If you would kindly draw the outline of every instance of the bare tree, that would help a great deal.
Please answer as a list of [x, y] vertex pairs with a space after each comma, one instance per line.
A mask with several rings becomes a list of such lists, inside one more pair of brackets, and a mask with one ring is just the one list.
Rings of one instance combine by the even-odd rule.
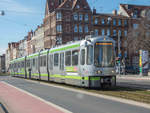
[[139, 24], [137, 29], [132, 29], [128, 30], [130, 31], [128, 34], [127, 41], [129, 54], [132, 55], [138, 53], [138, 52], [140, 49], [144, 50], [148, 50], [150, 53], [150, 20], [147, 18], [143, 18], [140, 20], [140, 24]]

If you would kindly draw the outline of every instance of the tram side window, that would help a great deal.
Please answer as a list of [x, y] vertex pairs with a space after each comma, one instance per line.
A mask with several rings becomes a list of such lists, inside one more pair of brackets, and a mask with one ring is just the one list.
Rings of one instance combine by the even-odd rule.
[[80, 59], [81, 65], [84, 65], [85, 63], [85, 49], [82, 49], [81, 52], [81, 58]]
[[71, 51], [67, 51], [65, 54], [65, 64], [66, 66], [70, 66], [71, 64]]
[[34, 68], [35, 66], [35, 60], [34, 58], [32, 62], [33, 66]]
[[53, 55], [50, 55], [50, 68], [52, 71], [53, 67]]
[[40, 56], [40, 66], [42, 66], [42, 56]]
[[88, 46], [87, 49], [87, 65], [91, 65], [93, 62], [93, 46]]
[[78, 65], [78, 50], [74, 50], [73, 52], [72, 50], [72, 65]]
[[45, 68], [46, 64], [46, 56], [43, 56], [43, 65]]
[[55, 55], [54, 53], [54, 66], [58, 66], [58, 62], [59, 58], [58, 59], [59, 56], [57, 52]]

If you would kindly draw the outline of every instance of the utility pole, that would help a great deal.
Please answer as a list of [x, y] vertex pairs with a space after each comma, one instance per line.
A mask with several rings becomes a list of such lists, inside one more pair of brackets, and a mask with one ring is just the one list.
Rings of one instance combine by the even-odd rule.
[[119, 76], [121, 72], [120, 73], [121, 69], [121, 65], [120, 61], [121, 55], [120, 42], [120, 33], [118, 31], [118, 51], [119, 63], [118, 62], [119, 68]]

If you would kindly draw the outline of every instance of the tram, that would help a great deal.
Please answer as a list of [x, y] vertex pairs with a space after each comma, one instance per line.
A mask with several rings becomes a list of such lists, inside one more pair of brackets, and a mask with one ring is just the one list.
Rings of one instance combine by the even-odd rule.
[[54, 47], [48, 50], [41, 51], [37, 53], [27, 56], [23, 56], [25, 57], [15, 59], [10, 62], [10, 70], [9, 70], [12, 76], [17, 76], [26, 78], [31, 79], [50, 81], [78, 86], [85, 87], [93, 88], [97, 88], [102, 87], [106, 85], [112, 87], [116, 85], [115, 61], [115, 41], [111, 38], [107, 36], [88, 36], [83, 40], [68, 43], [64, 45]]

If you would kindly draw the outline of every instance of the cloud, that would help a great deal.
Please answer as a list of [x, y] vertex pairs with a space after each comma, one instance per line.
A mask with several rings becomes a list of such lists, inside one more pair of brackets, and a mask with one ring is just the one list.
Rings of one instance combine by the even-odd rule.
[[0, 10], [6, 10], [11, 11], [20, 12], [33, 13], [34, 12], [33, 8], [28, 7], [20, 3], [15, 0], [0, 0], [0, 7], [1, 9]]

